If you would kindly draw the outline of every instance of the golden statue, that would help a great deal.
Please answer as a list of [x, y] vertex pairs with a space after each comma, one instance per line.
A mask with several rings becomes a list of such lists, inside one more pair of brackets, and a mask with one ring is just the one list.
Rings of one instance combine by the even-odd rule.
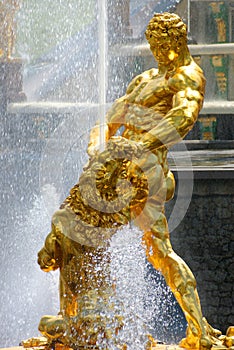
[[0, 1], [0, 24], [1, 22], [0, 29], [0, 60], [11, 60], [15, 42], [15, 35], [16, 27], [15, 14], [18, 9], [19, 9], [20, 4], [20, 0], [4, 0]]
[[[122, 326], [123, 322], [121, 315], [111, 313], [111, 320], [106, 316], [113, 308], [111, 298], [115, 292], [110, 276], [107, 248], [111, 237], [119, 227], [132, 221], [142, 229], [147, 258], [154, 267], [161, 271], [183, 311], [188, 323], [186, 338], [181, 341], [180, 346], [189, 349], [210, 349], [213, 344], [221, 344], [220, 333], [212, 328], [203, 317], [194, 276], [184, 261], [173, 251], [170, 240], [167, 222], [164, 212], [164, 204], [173, 197], [175, 185], [174, 177], [168, 167], [167, 158], [168, 148], [181, 141], [191, 129], [196, 121], [204, 100], [205, 80], [201, 68], [195, 63], [188, 50], [186, 26], [176, 14], [165, 13], [154, 15], [147, 27], [146, 36], [153, 54], [158, 63], [158, 69], [153, 68], [135, 77], [128, 87], [125, 95], [115, 101], [107, 114], [105, 127], [106, 145], [104, 151], [99, 151], [99, 126], [94, 127], [91, 132], [88, 152], [90, 159], [81, 176], [78, 184], [72, 188], [68, 197], [52, 218], [52, 229], [38, 255], [40, 267], [46, 272], [60, 268], [60, 311], [58, 316], [43, 316], [40, 323], [39, 329], [49, 344], [58, 343], [76, 349], [91, 346], [98, 349], [103, 339], [112, 339]], [[149, 337], [148, 349], [153, 349], [155, 345], [153, 338]], [[117, 348], [127, 349], [126, 345], [120, 343]], [[122, 136], [115, 136], [122, 126]], [[30, 345], [30, 341], [23, 344]]]

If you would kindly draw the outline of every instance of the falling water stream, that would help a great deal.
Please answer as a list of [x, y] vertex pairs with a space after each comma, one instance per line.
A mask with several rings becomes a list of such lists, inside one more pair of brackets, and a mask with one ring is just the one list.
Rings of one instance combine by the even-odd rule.
[[99, 91], [99, 109], [100, 131], [100, 148], [101, 152], [104, 148], [105, 142], [104, 123], [105, 125], [106, 100], [106, 95], [108, 71], [107, 54], [107, 46], [108, 48], [107, 39], [108, 38], [107, 31], [107, 5], [106, 0], [98, 0], [98, 31], [99, 53], [98, 77], [99, 85], [98, 87]]

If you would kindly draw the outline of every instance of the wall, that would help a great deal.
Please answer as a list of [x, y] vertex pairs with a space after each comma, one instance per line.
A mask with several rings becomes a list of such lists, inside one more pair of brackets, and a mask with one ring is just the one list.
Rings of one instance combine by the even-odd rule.
[[[209, 323], [226, 333], [227, 327], [234, 324], [234, 310], [233, 306], [234, 294], [234, 262], [233, 258], [234, 246], [234, 205], [233, 171], [229, 170], [214, 171], [212, 168], [207, 172], [198, 171], [194, 173], [195, 179], [192, 200], [185, 216], [183, 220], [180, 224], [171, 234], [172, 243], [175, 250], [188, 264], [192, 270], [197, 280], [197, 284], [202, 306], [203, 312]], [[175, 197], [172, 202], [167, 204], [167, 211], [169, 216], [177, 197]]]

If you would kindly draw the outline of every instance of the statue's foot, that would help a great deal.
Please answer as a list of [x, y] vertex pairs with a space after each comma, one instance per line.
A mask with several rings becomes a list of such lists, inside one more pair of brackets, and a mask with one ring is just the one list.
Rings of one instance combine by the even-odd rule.
[[211, 339], [207, 336], [204, 336], [200, 338], [191, 337], [187, 336], [189, 337], [184, 338], [180, 341], [179, 346], [186, 349], [193, 349], [204, 350], [208, 350], [212, 348], [212, 343]]
[[203, 320], [207, 334], [209, 337], [212, 343], [212, 348], [215, 349], [225, 349], [230, 347], [226, 344], [228, 336], [222, 335], [222, 332], [219, 330], [214, 328], [209, 324], [205, 318], [203, 318]]
[[205, 318], [202, 319], [203, 324], [202, 331], [199, 336], [199, 330], [197, 329], [191, 324], [188, 327], [186, 333], [186, 338], [182, 339], [182, 340], [179, 345], [184, 348], [187, 349], [195, 349], [204, 350], [213, 348], [214, 349], [223, 349], [227, 348], [225, 341], [227, 337], [222, 335], [222, 332], [219, 330], [214, 328], [209, 324]]
[[211, 337], [205, 336], [203, 336], [200, 340], [199, 344], [200, 343], [199, 349], [202, 350], [211, 349], [212, 347], [212, 342], [210, 338]]
[[197, 349], [199, 348], [197, 343], [196, 345], [193, 341], [192, 343], [190, 339], [186, 337], [187, 338], [183, 338], [179, 343], [179, 347], [187, 349]]
[[221, 337], [222, 333], [220, 330], [214, 328], [207, 322], [206, 318], [203, 318], [203, 323], [207, 333], [208, 334], [212, 337], [213, 337], [218, 339], [219, 337], [220, 335]]

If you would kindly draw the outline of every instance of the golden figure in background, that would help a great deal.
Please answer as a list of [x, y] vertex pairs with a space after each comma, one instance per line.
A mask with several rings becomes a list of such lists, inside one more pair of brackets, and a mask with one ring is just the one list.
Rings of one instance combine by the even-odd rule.
[[[106, 147], [104, 151], [99, 151], [99, 126], [94, 127], [91, 133], [88, 149], [90, 160], [79, 179], [79, 183], [72, 188], [69, 196], [54, 215], [52, 221], [52, 231], [47, 237], [43, 248], [39, 253], [39, 264], [45, 272], [60, 268], [60, 314], [54, 317], [46, 316], [41, 319], [39, 329], [49, 342], [60, 342], [76, 349], [85, 345], [98, 346], [100, 339], [110, 339], [118, 332], [122, 325], [121, 315], [115, 315], [110, 322], [103, 314], [105, 309], [112, 310], [111, 297], [114, 293], [109, 271], [109, 257], [107, 250], [109, 240], [119, 227], [132, 221], [142, 229], [147, 258], [154, 267], [161, 271], [183, 311], [188, 323], [186, 338], [181, 341], [180, 346], [189, 349], [210, 349], [220, 333], [208, 325], [203, 317], [194, 276], [184, 261], [173, 251], [170, 241], [167, 222], [164, 212], [164, 204], [173, 197], [175, 185], [174, 177], [168, 167], [167, 158], [168, 148], [181, 141], [191, 129], [196, 121], [204, 99], [205, 81], [202, 71], [194, 61], [188, 50], [186, 26], [176, 14], [163, 13], [154, 15], [147, 27], [146, 36], [153, 54], [158, 63], [158, 69], [153, 68], [135, 77], [128, 87], [125, 95], [114, 102], [106, 116]], [[115, 136], [122, 126], [122, 136]]]
[[16, 12], [19, 8], [20, 4], [20, 0], [4, 0], [0, 1], [0, 24], [1, 22], [0, 29], [0, 60], [11, 60], [15, 42], [15, 35], [16, 27], [15, 14]]

